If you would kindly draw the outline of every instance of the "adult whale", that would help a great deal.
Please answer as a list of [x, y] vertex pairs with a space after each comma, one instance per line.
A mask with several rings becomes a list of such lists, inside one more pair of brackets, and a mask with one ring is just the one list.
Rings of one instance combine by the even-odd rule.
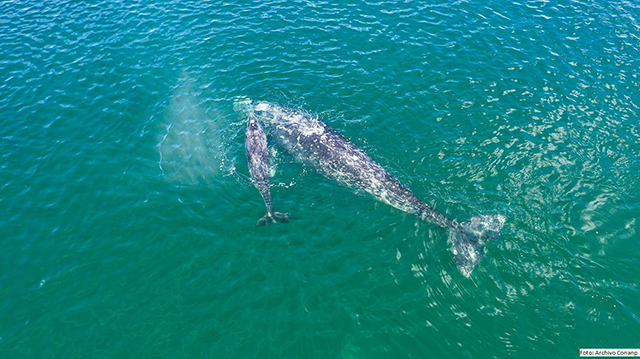
[[365, 152], [339, 133], [315, 117], [307, 113], [278, 106], [273, 104], [261, 102], [255, 105], [255, 111], [272, 132], [276, 141], [299, 161], [313, 166], [319, 173], [344, 185], [369, 193], [379, 200], [399, 209], [415, 215], [424, 220], [435, 224], [448, 230], [455, 262], [462, 274], [467, 277], [480, 262], [484, 253], [484, 245], [490, 240], [496, 239], [499, 231], [504, 223], [505, 217], [500, 215], [472, 217], [468, 222], [459, 223], [448, 218], [438, 211], [422, 201], [384, 168], [369, 157]]
[[245, 141], [246, 154], [247, 162], [254, 186], [256, 186], [264, 200], [268, 212], [257, 222], [256, 226], [268, 225], [273, 222], [284, 222], [288, 221], [288, 215], [274, 211], [270, 192], [269, 171], [269, 160], [267, 142], [265, 133], [253, 114], [249, 114], [247, 121], [247, 125]]

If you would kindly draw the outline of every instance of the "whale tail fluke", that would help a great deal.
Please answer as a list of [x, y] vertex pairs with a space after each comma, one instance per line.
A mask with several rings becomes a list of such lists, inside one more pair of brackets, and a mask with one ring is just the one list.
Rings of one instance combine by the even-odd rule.
[[289, 216], [287, 213], [273, 212], [269, 212], [264, 216], [257, 222], [256, 226], [265, 226], [275, 222], [281, 223], [286, 222], [289, 220]]
[[504, 215], [482, 215], [484, 216], [473, 217], [469, 220], [460, 224], [459, 228], [453, 229], [449, 232], [449, 239], [451, 243], [455, 261], [458, 268], [465, 277], [469, 277], [474, 268], [480, 263], [484, 254], [484, 245], [491, 240], [496, 240], [505, 221]]

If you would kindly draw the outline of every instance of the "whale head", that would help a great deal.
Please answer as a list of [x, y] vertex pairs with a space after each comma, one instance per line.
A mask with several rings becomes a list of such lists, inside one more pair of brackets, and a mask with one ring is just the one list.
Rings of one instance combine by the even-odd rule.
[[253, 131], [258, 130], [259, 126], [260, 127], [258, 122], [254, 113], [253, 112], [249, 114], [247, 120], [247, 130], [250, 131], [250, 130]]

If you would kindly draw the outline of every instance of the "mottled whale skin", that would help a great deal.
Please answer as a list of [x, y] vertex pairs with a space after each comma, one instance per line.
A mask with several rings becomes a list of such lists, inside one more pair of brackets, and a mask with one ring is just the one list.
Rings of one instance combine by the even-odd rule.
[[269, 167], [270, 163], [266, 136], [261, 126], [253, 114], [249, 114], [247, 121], [247, 125], [245, 141], [246, 155], [249, 170], [254, 184], [259, 191], [265, 203], [268, 212], [257, 222], [257, 226], [268, 225], [273, 222], [286, 222], [288, 218], [287, 214], [276, 212], [273, 209], [270, 191], [269, 172]]
[[258, 103], [255, 107], [256, 113], [269, 129], [276, 141], [299, 161], [312, 166], [324, 176], [354, 189], [366, 192], [383, 202], [448, 230], [455, 262], [462, 274], [468, 277], [481, 260], [484, 253], [484, 243], [497, 238], [500, 229], [504, 223], [505, 217], [500, 215], [474, 217], [463, 223], [459, 223], [447, 217], [421, 200], [383, 167], [377, 163], [361, 149], [335, 130], [308, 113], [294, 110], [267, 103]]

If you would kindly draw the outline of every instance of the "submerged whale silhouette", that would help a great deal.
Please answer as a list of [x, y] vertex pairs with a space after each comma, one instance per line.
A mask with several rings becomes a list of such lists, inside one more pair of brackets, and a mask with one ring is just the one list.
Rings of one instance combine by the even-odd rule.
[[502, 215], [472, 217], [468, 222], [459, 223], [448, 218], [421, 200], [383, 167], [374, 161], [361, 149], [335, 130], [309, 114], [267, 103], [259, 103], [254, 108], [259, 117], [272, 131], [275, 140], [299, 161], [311, 165], [320, 173], [326, 177], [349, 187], [369, 193], [379, 200], [406, 212], [416, 215], [422, 219], [447, 229], [455, 262], [462, 274], [468, 277], [481, 260], [484, 253], [484, 246], [488, 241], [496, 239], [505, 219]]

